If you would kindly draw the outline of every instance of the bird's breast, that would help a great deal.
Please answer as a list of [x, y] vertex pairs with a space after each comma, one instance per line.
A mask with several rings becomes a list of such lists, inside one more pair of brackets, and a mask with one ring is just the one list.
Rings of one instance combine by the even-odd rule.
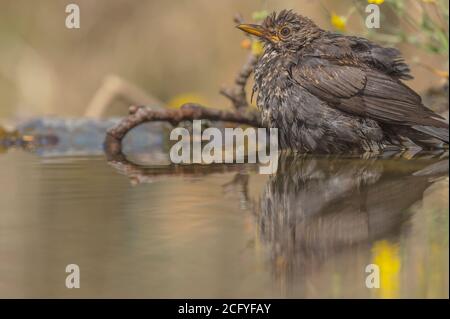
[[263, 54], [258, 63], [255, 69], [255, 81], [258, 89], [271, 91], [274, 87], [282, 85], [289, 75], [289, 66], [288, 61], [274, 51]]
[[289, 97], [289, 91], [288, 89], [291, 84], [289, 76], [289, 67], [282, 58], [274, 52], [263, 54], [255, 70], [255, 87], [257, 91], [257, 105], [262, 113], [263, 120], [270, 120], [271, 114], [279, 111], [283, 104]]

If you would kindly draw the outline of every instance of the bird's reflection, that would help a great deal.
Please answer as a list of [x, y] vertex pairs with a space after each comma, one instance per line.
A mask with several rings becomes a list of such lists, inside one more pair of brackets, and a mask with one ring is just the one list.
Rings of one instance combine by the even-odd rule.
[[306, 277], [324, 264], [332, 257], [362, 246], [370, 247], [373, 242], [382, 239], [395, 239], [407, 226], [411, 214], [409, 208], [418, 201], [422, 200], [425, 190], [438, 180], [448, 175], [449, 166], [448, 153], [439, 154], [421, 153], [405, 158], [404, 154], [385, 154], [367, 158], [323, 157], [306, 156], [289, 153], [280, 153], [277, 172], [269, 178], [258, 196], [251, 198], [249, 188], [253, 176], [257, 171], [256, 167], [242, 165], [186, 166], [171, 166], [149, 169], [138, 167], [126, 161], [124, 157], [110, 161], [110, 164], [123, 174], [128, 175], [133, 183], [145, 183], [170, 176], [203, 176], [213, 173], [237, 172], [232, 181], [224, 184], [224, 191], [238, 193], [242, 209], [253, 214], [255, 226], [258, 230], [258, 240], [264, 243], [274, 274], [288, 283], [293, 281], [293, 277]]
[[289, 155], [280, 157], [277, 174], [268, 181], [262, 194], [253, 207], [261, 239], [266, 243], [275, 272], [281, 272], [283, 277], [289, 281], [293, 275], [306, 275], [319, 267], [330, 257], [358, 245], [366, 245], [376, 240], [396, 236], [409, 218], [407, 210], [415, 203], [422, 199], [425, 190], [435, 181], [441, 177], [448, 175], [448, 159], [442, 156], [421, 156], [411, 159], [374, 158], [370, 159], [318, 158]]

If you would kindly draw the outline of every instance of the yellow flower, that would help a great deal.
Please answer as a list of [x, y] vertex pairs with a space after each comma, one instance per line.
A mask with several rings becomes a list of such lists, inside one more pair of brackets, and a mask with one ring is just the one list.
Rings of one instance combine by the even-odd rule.
[[373, 4], [380, 5], [384, 3], [384, 0], [368, 0], [369, 5], [370, 4]]
[[401, 264], [399, 247], [396, 245], [386, 240], [382, 240], [374, 243], [372, 250], [373, 254], [373, 263], [379, 266], [380, 270], [380, 288], [378, 292], [379, 297], [384, 298], [398, 298], [400, 291], [400, 274]]
[[435, 69], [434, 73], [439, 77], [443, 78], [448, 80], [449, 78], [449, 72], [444, 70]]
[[337, 15], [333, 12], [331, 16], [331, 23], [334, 27], [336, 29], [341, 31], [345, 31], [346, 27], [347, 19], [346, 17]]
[[252, 41], [252, 45], [251, 50], [253, 55], [259, 56], [263, 53], [264, 49], [262, 42], [257, 40], [253, 40], [255, 41]]
[[197, 103], [202, 105], [206, 105], [207, 103], [206, 99], [201, 95], [193, 92], [189, 92], [185, 93], [179, 94], [173, 97], [168, 101], [167, 106], [171, 108], [179, 108], [183, 105], [187, 103]]

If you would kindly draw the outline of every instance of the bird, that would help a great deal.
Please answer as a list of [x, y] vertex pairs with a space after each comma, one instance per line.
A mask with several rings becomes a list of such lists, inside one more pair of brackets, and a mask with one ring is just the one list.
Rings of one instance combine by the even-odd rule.
[[345, 35], [321, 29], [310, 19], [291, 10], [283, 10], [278, 13], [274, 12], [268, 15], [261, 24], [238, 24], [237, 28], [259, 39], [263, 44], [263, 52], [254, 68], [254, 83], [252, 95], [256, 93], [256, 103], [261, 115], [262, 123], [269, 127], [278, 129], [279, 146], [284, 149], [290, 149], [305, 153], [331, 153], [376, 152], [388, 149], [403, 149], [413, 147], [424, 149], [448, 148], [449, 128], [447, 120], [424, 105], [420, 96], [403, 82], [413, 78], [409, 67], [398, 49], [379, 45], [363, 37]]

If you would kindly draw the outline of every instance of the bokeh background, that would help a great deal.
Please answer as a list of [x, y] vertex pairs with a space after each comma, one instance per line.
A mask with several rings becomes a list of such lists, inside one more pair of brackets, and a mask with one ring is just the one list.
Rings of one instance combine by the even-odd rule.
[[[364, 27], [362, 16], [350, 8], [368, 3], [362, 0], [321, 1], [315, 0], [229, 0], [225, 1], [191, 0], [164, 1], [160, 0], [95, 0], [59, 1], [2, 0], [0, 14], [0, 119], [47, 115], [82, 116], [107, 77], [112, 75], [117, 76], [141, 89], [162, 102], [173, 105], [190, 100], [201, 102], [214, 107], [227, 107], [229, 102], [217, 93], [221, 86], [232, 82], [234, 75], [245, 59], [246, 53], [240, 44], [244, 37], [242, 33], [234, 28], [233, 16], [240, 12], [246, 20], [250, 20], [255, 12], [263, 10], [269, 11], [290, 8], [315, 20], [324, 29], [337, 29], [350, 34], [366, 35], [367, 31]], [[397, 44], [412, 67], [415, 79], [409, 84], [421, 93], [431, 86], [441, 85], [443, 78], [436, 73], [448, 70], [448, 56], [419, 49], [416, 45], [400, 40]], [[406, 6], [410, 17], [420, 17], [424, 8], [428, 8], [432, 18], [438, 7], [433, 1], [371, 1], [379, 4], [385, 17], [378, 32], [382, 32], [388, 27], [413, 35], [420, 34], [414, 27], [395, 16], [388, 7], [394, 3]], [[81, 29], [67, 29], [65, 25], [65, 6], [70, 3], [79, 4], [81, 12]], [[115, 101], [112, 113], [125, 114], [128, 101]], [[417, 61], [427, 66], [419, 65]]]
[[[358, 173], [359, 167], [353, 163], [342, 167], [332, 163], [328, 166], [302, 165], [312, 178], [313, 188], [290, 186], [293, 192], [279, 192], [299, 200], [289, 205], [294, 211], [277, 210], [273, 216], [295, 216], [298, 203], [315, 205], [315, 199], [340, 191], [345, 183], [356, 181], [363, 175], [374, 180], [383, 175], [398, 191], [394, 198], [384, 183], [369, 194], [349, 187], [350, 193], [331, 214], [318, 216], [319, 225], [329, 225], [309, 232], [316, 249], [304, 250], [311, 255], [296, 255], [293, 249], [304, 244], [296, 227], [278, 228], [277, 222], [268, 223], [257, 208], [250, 209], [252, 203], [265, 203], [264, 190], [276, 189], [265, 175], [250, 174], [248, 203], [243, 200], [246, 191], [232, 170], [185, 180], [176, 172], [159, 182], [145, 183], [146, 177], [125, 176], [107, 163], [103, 157], [78, 157], [76, 145], [83, 145], [82, 151], [93, 145], [101, 150], [106, 122], [93, 128], [82, 121], [79, 127], [68, 121], [59, 127], [69, 144], [60, 142], [58, 153], [51, 146], [39, 156], [19, 149], [0, 149], [0, 293], [0, 297], [176, 297], [180, 298], [243, 297], [317, 297], [448, 298], [448, 177], [440, 180], [418, 196], [415, 205], [389, 213], [401, 203], [414, 197], [421, 185], [405, 176], [409, 161], [398, 161], [394, 170], [387, 173], [377, 162]], [[0, 139], [22, 119], [50, 116], [75, 117], [88, 115], [87, 109], [101, 96], [106, 83], [126, 83], [145, 100], [150, 96], [174, 108], [187, 101], [197, 101], [212, 107], [228, 107], [230, 102], [218, 93], [222, 85], [231, 84], [248, 53], [242, 42], [246, 37], [234, 27], [233, 16], [238, 12], [249, 21], [262, 12], [290, 8], [315, 20], [321, 27], [351, 34], [363, 35], [400, 48], [411, 65], [415, 79], [408, 84], [425, 97], [431, 87], [439, 93], [448, 81], [448, 9], [442, 10], [443, 0], [189, 0], [0, 0]], [[379, 206], [384, 225], [400, 226], [383, 238], [369, 238], [359, 223], [367, 217], [359, 211]], [[382, 28], [369, 34], [360, 11], [370, 2], [379, 4], [382, 12]], [[380, 265], [385, 273], [381, 290], [366, 289], [364, 267], [370, 262]], [[75, 262], [82, 268], [82, 289], [67, 290], [64, 285], [66, 264]], [[81, 10], [81, 29], [67, 29], [65, 8], [68, 3], [77, 3]], [[104, 116], [125, 115], [130, 101], [122, 96], [111, 104]], [[321, 237], [334, 244], [336, 236], [350, 238], [351, 245], [334, 248], [322, 244]], [[361, 201], [355, 210], [347, 198], [372, 197]], [[262, 233], [261, 224], [278, 235], [271, 238]], [[302, 179], [289, 170], [285, 176], [293, 176], [291, 183]], [[405, 217], [398, 225], [396, 216]], [[81, 139], [78, 130], [87, 133]]]

